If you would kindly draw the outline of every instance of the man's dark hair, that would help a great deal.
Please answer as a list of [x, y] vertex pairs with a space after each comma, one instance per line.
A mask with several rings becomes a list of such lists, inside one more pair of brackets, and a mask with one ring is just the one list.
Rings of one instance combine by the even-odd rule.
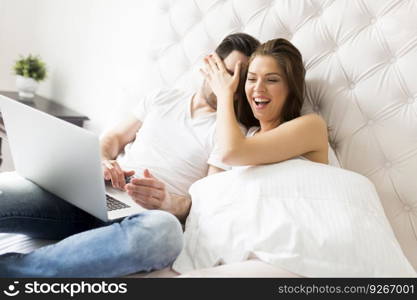
[[[223, 60], [231, 53], [236, 50], [240, 52], [248, 57], [250, 57], [260, 45], [260, 42], [255, 38], [248, 34], [244, 33], [236, 33], [226, 36], [218, 46], [215, 51], [219, 56]], [[254, 116], [250, 106], [247, 102], [244, 89], [247, 70], [247, 67], [241, 69], [240, 80], [239, 85], [236, 92], [236, 100], [234, 103], [234, 107], [237, 120], [244, 125], [248, 127], [254, 124], [259, 124], [259, 122]]]
[[256, 39], [250, 35], [245, 33], [234, 33], [226, 36], [218, 46], [215, 51], [220, 57], [223, 61], [229, 54], [235, 50], [240, 52], [249, 57], [250, 57], [260, 44], [260, 42]]

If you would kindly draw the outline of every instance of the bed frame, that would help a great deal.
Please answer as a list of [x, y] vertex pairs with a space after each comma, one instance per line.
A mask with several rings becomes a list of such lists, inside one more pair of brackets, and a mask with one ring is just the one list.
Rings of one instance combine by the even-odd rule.
[[[416, 78], [417, 62], [417, 2], [412, 0], [309, 0], [301, 1], [279, 0], [254, 0], [248, 1], [226, 0], [159, 0], [156, 5], [155, 24], [149, 24], [153, 39], [149, 51], [148, 63], [153, 66], [153, 72], [143, 84], [149, 87], [168, 87], [197, 88], [200, 82], [198, 68], [204, 56], [214, 50], [215, 46], [227, 35], [234, 32], [246, 32], [263, 41], [279, 37], [288, 39], [301, 51], [307, 71], [307, 90], [303, 113], [316, 112], [326, 120], [330, 128], [329, 141], [342, 167], [365, 175], [374, 183], [388, 218], [405, 254], [413, 266], [417, 270], [417, 184], [415, 184], [417, 172], [417, 82]], [[3, 248], [2, 252], [19, 249], [19, 242]], [[9, 241], [17, 236], [1, 235], [3, 247], [6, 236]], [[35, 246], [24, 237], [20, 237], [26, 245]]]

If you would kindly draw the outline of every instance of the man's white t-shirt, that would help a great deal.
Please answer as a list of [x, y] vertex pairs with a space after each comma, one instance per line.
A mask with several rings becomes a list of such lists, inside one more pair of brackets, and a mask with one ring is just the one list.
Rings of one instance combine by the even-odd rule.
[[151, 174], [166, 184], [168, 192], [184, 195], [188, 194], [188, 190], [192, 183], [206, 176], [209, 164], [227, 170], [231, 168], [221, 162], [215, 142], [215, 132], [216, 112], [211, 113], [191, 119], [191, 104], [193, 93], [179, 90], [160, 90], [145, 97], [132, 112], [142, 123], [134, 141], [125, 147], [125, 152], [116, 159], [124, 170], [136, 170], [136, 177], [143, 177], [144, 168], [150, 169]]

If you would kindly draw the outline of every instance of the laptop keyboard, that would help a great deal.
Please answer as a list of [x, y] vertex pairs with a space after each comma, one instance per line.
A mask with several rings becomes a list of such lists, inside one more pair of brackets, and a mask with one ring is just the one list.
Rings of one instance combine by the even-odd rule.
[[114, 198], [107, 194], [106, 193], [106, 198], [107, 210], [110, 211], [126, 208], [129, 208], [130, 206]]

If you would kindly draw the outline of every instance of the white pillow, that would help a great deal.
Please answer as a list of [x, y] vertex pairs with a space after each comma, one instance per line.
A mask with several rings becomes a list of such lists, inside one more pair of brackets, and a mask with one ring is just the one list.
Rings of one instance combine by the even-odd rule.
[[299, 159], [293, 159], [281, 163], [254, 167], [244, 167], [206, 177], [193, 184], [190, 189], [193, 202], [186, 224], [185, 235], [185, 247], [173, 266], [180, 273], [195, 269], [211, 267], [219, 264], [238, 262], [253, 257], [300, 275], [310, 277], [389, 277], [416, 276], [415, 271], [405, 257], [386, 218], [373, 184], [365, 177], [356, 173], [327, 165]]

